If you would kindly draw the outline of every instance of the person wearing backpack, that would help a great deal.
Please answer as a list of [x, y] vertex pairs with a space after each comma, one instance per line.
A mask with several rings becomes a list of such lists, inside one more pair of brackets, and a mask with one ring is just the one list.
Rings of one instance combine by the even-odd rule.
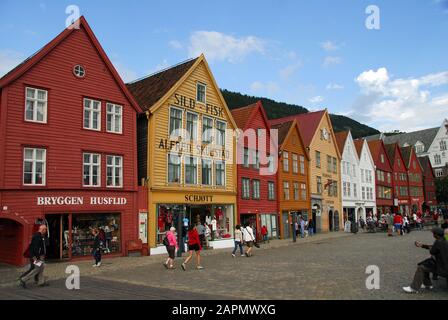
[[179, 249], [175, 233], [176, 229], [172, 227], [171, 226], [170, 231], [167, 232], [165, 237], [163, 241], [163, 243], [165, 246], [168, 253], [168, 257], [166, 261], [166, 262], [162, 264], [168, 269], [175, 269], [174, 262], [176, 249]]

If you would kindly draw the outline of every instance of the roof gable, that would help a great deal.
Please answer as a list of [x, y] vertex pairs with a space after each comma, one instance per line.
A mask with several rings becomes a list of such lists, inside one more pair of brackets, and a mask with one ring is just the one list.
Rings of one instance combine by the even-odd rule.
[[436, 136], [438, 131], [439, 131], [440, 127], [436, 128], [432, 128], [413, 132], [401, 134], [390, 136], [385, 137], [384, 140], [386, 144], [398, 143], [400, 147], [407, 145], [411, 146], [415, 146], [419, 140], [424, 146], [424, 152], [427, 152], [432, 143]]
[[[89, 39], [103, 61], [119, 87], [131, 105], [137, 112], [142, 112], [136, 101], [125, 85], [123, 81], [106, 54], [87, 22], [83, 15], [75, 23], [68, 27], [52, 40], [37, 52], [24, 61], [0, 79], [0, 88], [7, 86], [19, 78], [34, 66], [41, 61], [70, 35], [75, 32], [81, 29], [86, 33]], [[72, 27], [77, 24], [79, 24], [79, 29]]]
[[309, 156], [309, 152], [308, 152], [305, 144], [304, 143], [297, 121], [293, 120], [294, 121], [290, 121], [273, 125], [272, 124], [271, 129], [277, 129], [278, 131], [278, 142], [279, 148], [283, 148], [285, 144], [290, 138], [293, 134], [294, 130], [296, 130], [297, 135], [305, 153], [306, 159], [310, 160]]

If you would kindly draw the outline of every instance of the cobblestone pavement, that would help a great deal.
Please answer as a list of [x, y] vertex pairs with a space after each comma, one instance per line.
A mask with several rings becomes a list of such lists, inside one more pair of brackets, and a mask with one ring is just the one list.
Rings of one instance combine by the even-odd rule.
[[[2, 283], [0, 287], [0, 299], [22, 298], [27, 299], [66, 299], [116, 299], [266, 299], [415, 299], [448, 299], [448, 288], [444, 278], [434, 282], [434, 290], [411, 295], [402, 292], [401, 287], [409, 285], [418, 262], [428, 257], [428, 251], [414, 247], [414, 240], [432, 243], [432, 234], [428, 231], [416, 231], [402, 237], [388, 237], [383, 233], [370, 234], [362, 233], [356, 235], [340, 233], [324, 234], [308, 239], [300, 239], [294, 244], [289, 241], [274, 241], [260, 249], [254, 248], [254, 257], [248, 258], [239, 256], [232, 258], [228, 250], [216, 250], [204, 253], [204, 270], [195, 270], [193, 261], [189, 264], [186, 272], [180, 268], [180, 259], [176, 260], [177, 270], [166, 270], [161, 263], [164, 257], [160, 256], [137, 258], [121, 258], [104, 260], [102, 268], [91, 268], [91, 261], [75, 263], [81, 268], [81, 290], [74, 292], [65, 289], [63, 280], [66, 263], [60, 263], [48, 266], [47, 276], [53, 279], [50, 287], [24, 290], [12, 285], [12, 280], [23, 269], [0, 268]], [[370, 265], [377, 265], [380, 269], [380, 290], [366, 290], [366, 268]]]

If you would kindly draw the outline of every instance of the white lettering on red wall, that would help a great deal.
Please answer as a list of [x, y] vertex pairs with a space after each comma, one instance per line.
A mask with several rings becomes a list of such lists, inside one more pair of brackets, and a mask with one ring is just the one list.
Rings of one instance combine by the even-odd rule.
[[[37, 206], [49, 206], [80, 205], [84, 205], [84, 197], [59, 196], [60, 197], [37, 197]], [[127, 199], [123, 197], [89, 197], [89, 205], [127, 205]]]

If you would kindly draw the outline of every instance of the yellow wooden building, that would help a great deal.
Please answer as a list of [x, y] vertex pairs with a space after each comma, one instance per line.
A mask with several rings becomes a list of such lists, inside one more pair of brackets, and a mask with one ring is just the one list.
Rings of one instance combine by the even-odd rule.
[[341, 157], [337, 144], [328, 111], [324, 110], [297, 115], [279, 119], [271, 120], [271, 124], [281, 123], [288, 121], [296, 120], [298, 124], [301, 135], [309, 153], [310, 159], [309, 169], [312, 217], [316, 224], [315, 227], [317, 232], [336, 231], [343, 230], [342, 203], [341, 191], [339, 187], [341, 184], [340, 165]]
[[139, 176], [142, 185], [146, 185], [148, 189], [148, 241], [152, 254], [163, 252], [162, 242], [166, 232], [173, 226], [185, 236], [187, 225], [200, 223], [209, 226], [211, 241], [207, 241], [207, 245], [216, 248], [233, 246], [233, 232], [236, 219], [236, 191], [235, 140], [233, 133], [236, 126], [229, 110], [203, 55], [131, 83], [127, 85], [147, 115], [138, 121], [138, 134]]

